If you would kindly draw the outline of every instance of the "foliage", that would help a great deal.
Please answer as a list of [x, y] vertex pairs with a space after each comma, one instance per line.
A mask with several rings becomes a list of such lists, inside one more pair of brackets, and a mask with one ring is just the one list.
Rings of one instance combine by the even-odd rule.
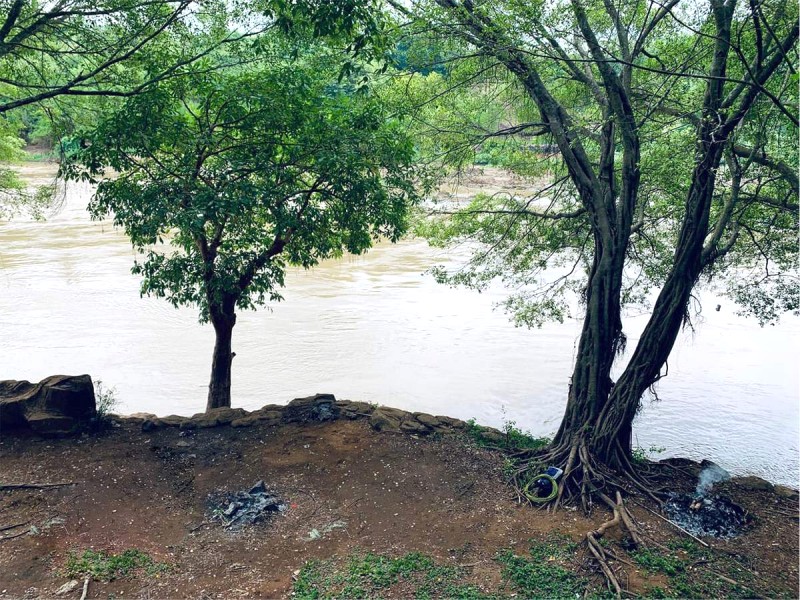
[[684, 571], [684, 562], [674, 556], [666, 555], [651, 549], [640, 549], [632, 554], [633, 560], [638, 564], [652, 572], [661, 572], [667, 575], [672, 576]]
[[[377, 235], [396, 240], [405, 230], [404, 214], [408, 205], [416, 196], [412, 181], [412, 149], [397, 120], [387, 119], [387, 112], [373, 96], [349, 94], [346, 86], [335, 84], [335, 71], [324, 67], [336, 59], [332, 54], [308, 54], [295, 61], [281, 58], [290, 49], [277, 42], [260, 67], [212, 73], [185, 81], [165, 84], [134, 98], [85, 135], [91, 142], [75, 159], [88, 169], [72, 168], [70, 176], [99, 179], [107, 166], [120, 172], [119, 178], [101, 180], [90, 209], [97, 218], [113, 212], [115, 223], [123, 227], [145, 260], [137, 263], [136, 272], [144, 275], [143, 292], [165, 297], [172, 303], [200, 305], [202, 319], [208, 319], [209, 300], [233, 294], [240, 309], [277, 299], [287, 263], [308, 267], [345, 251], [362, 253]], [[284, 241], [286, 259], [263, 260], [261, 250], [276, 240]], [[168, 253], [163, 245], [167, 240], [179, 253]], [[241, 278], [250, 273], [246, 287]], [[208, 244], [206, 256], [200, 245]]]
[[659, 454], [667, 450], [665, 447], [660, 447], [652, 444], [648, 449], [643, 448], [639, 446], [633, 448], [631, 453], [633, 461], [639, 464], [647, 463], [650, 459], [651, 455]]
[[[235, 62], [223, 69], [217, 67], [228, 55], [209, 57], [212, 68], [164, 81], [129, 99], [90, 128], [80, 133], [81, 144], [63, 170], [67, 177], [98, 183], [89, 211], [98, 219], [112, 213], [115, 224], [123, 228], [142, 258], [136, 262], [133, 272], [143, 276], [142, 293], [165, 298], [174, 305], [197, 305], [201, 321], [212, 321], [217, 337], [208, 407], [230, 406], [230, 337], [237, 311], [279, 300], [288, 264], [310, 268], [325, 259], [367, 250], [377, 238], [395, 241], [407, 230], [407, 211], [419, 199], [413, 145], [404, 130], [402, 114], [393, 111], [377, 93], [356, 90], [353, 81], [338, 81], [342, 56], [322, 44], [295, 36], [287, 38], [274, 32], [250, 48], [239, 48], [240, 57], [250, 56], [246, 68]], [[115, 178], [104, 177], [108, 168], [119, 173]]]
[[[38, 105], [52, 99], [67, 96], [101, 97], [130, 95], [145, 85], [173, 76], [176, 65], [188, 65], [219, 44], [242, 36], [237, 32], [231, 37], [224, 27], [235, 16], [227, 3], [211, 1], [198, 4], [185, 0], [63, 0], [55, 5], [29, 0], [1, 0], [0, 23], [0, 114], [26, 106]], [[157, 71], [148, 70], [154, 56], [163, 55], [166, 40], [182, 42], [174, 46], [179, 52], [174, 61]], [[203, 39], [210, 34], [213, 39]]]
[[118, 554], [102, 551], [86, 550], [81, 554], [74, 552], [69, 552], [64, 570], [64, 577], [77, 577], [88, 576], [99, 581], [108, 581], [129, 576], [141, 571], [151, 576], [168, 571], [170, 568], [169, 564], [154, 561], [150, 555], [138, 549], [128, 549]]
[[[420, 147], [430, 158], [458, 165], [476, 163], [498, 165], [526, 178], [529, 192], [477, 196], [451, 216], [452, 206], [445, 204], [439, 217], [422, 222], [419, 232], [438, 246], [471, 242], [478, 250], [464, 269], [435, 271], [439, 281], [481, 289], [499, 279], [513, 292], [503, 306], [519, 325], [536, 326], [574, 316], [572, 307], [581, 294], [592, 257], [590, 222], [552, 136], [527, 91], [514, 74], [499, 68], [500, 57], [476, 56], [468, 48], [447, 64], [453, 76], [447, 80], [430, 76], [410, 87], [421, 108], [419, 118]], [[629, 98], [638, 119], [641, 146], [638, 226], [631, 236], [625, 272], [623, 303], [646, 305], [669, 274], [695, 158], [696, 114], [703, 97], [705, 80], [685, 75], [693, 68], [702, 68], [711, 51], [710, 9], [705, 6], [656, 23], [648, 41], [651, 47], [629, 72], [636, 90]], [[797, 127], [768, 97], [761, 97], [744, 119], [717, 174], [711, 231], [716, 223], [735, 238], [704, 272], [704, 284], [727, 293], [747, 312], [763, 322], [773, 322], [784, 312], [797, 312], [797, 211]], [[564, 27], [578, 29], [570, 2], [527, 5], [509, 2], [483, 9], [512, 44], [522, 47], [555, 100], [566, 107], [587, 153], [597, 162], [600, 158], [599, 134], [605, 117], [593, 97], [592, 85], [605, 85], [597, 66], [587, 66], [584, 76], [573, 71], [586, 42], [552, 39], [552, 32]], [[620, 47], [605, 6], [582, 1], [591, 25], [607, 49]], [[755, 53], [752, 20], [743, 13], [734, 22], [741, 48], [729, 61], [733, 79], [745, 69], [739, 56]], [[770, 83], [770, 94], [796, 115], [797, 89], [788, 62]], [[790, 26], [797, 7], [777, 2], [768, 16], [776, 35]], [[416, 15], [424, 23], [450, 23], [447, 13], [460, 13], [432, 6]], [[651, 16], [638, 1], [622, 8], [620, 18], [632, 23]], [[732, 194], [739, 198], [732, 220], [725, 208]], [[542, 212], [575, 215], [567, 219], [540, 218]], [[615, 178], [622, 184], [621, 165], [615, 164]], [[421, 24], [419, 36], [429, 35]]]
[[[550, 439], [545, 437], [535, 437], [529, 432], [523, 431], [516, 427], [515, 421], [505, 421], [503, 428], [504, 436], [500, 444], [503, 449], [509, 451], [526, 450], [534, 450], [542, 448], [546, 446], [550, 443]], [[497, 447], [498, 441], [491, 436], [487, 435], [490, 430], [477, 424], [474, 418], [467, 421], [465, 430], [468, 436], [472, 438], [479, 446], [486, 447]]]
[[37, 219], [42, 218], [46, 209], [49, 205], [54, 189], [50, 186], [41, 186], [32, 190], [27, 188], [12, 165], [25, 159], [23, 148], [24, 142], [19, 136], [21, 125], [17, 119], [0, 117], [0, 220], [6, 220], [22, 215]]
[[[655, 598], [703, 598], [707, 597], [746, 598], [753, 597], [754, 591], [758, 589], [758, 595], [777, 597], [784, 595], [776, 590], [768, 589], [766, 582], [756, 580], [749, 569], [739, 564], [733, 555], [702, 549], [690, 540], [672, 540], [663, 551], [651, 548], [640, 549], [630, 554], [633, 561], [652, 574], [663, 575], [667, 584], [647, 587], [647, 596]], [[719, 576], [720, 572], [726, 574], [724, 579]]]
[[[422, 84], [411, 90], [422, 97], [419, 121], [432, 141], [419, 147], [432, 161], [460, 165], [488, 151], [488, 160], [514, 171], [523, 179], [512, 191], [480, 194], [467, 203], [448, 199], [433, 207], [418, 230], [437, 246], [461, 245], [474, 251], [461, 268], [433, 270], [439, 282], [482, 290], [499, 281], [511, 292], [503, 304], [517, 324], [532, 327], [584, 313], [564, 419], [549, 449], [527, 459], [532, 470], [539, 464], [558, 464], [568, 472], [560, 501], [580, 497], [586, 510], [595, 479], [611, 472], [638, 479], [631, 462], [632, 426], [643, 395], [658, 381], [682, 326], [691, 320], [692, 299], [702, 285], [723, 287], [764, 323], [774, 319], [784, 310], [798, 311], [798, 182], [796, 61], [798, 33], [796, 4], [783, 0], [766, 4], [711, 0], [701, 5], [678, 0], [666, 7], [643, 1], [618, 4], [597, 0], [477, 3], [454, 0], [415, 3], [407, 27], [456, 35], [464, 45], [459, 68], [451, 68], [438, 89]], [[636, 305], [650, 310], [650, 318], [617, 381], [611, 378], [614, 361], [625, 350], [624, 309]], [[477, 98], [484, 102], [480, 110], [470, 104]]]
[[113, 411], [119, 404], [119, 400], [116, 395], [116, 387], [107, 388], [100, 379], [94, 382], [95, 398], [96, 414], [91, 425], [91, 429], [95, 431], [101, 431], [107, 429], [111, 426], [111, 421], [110, 417]]

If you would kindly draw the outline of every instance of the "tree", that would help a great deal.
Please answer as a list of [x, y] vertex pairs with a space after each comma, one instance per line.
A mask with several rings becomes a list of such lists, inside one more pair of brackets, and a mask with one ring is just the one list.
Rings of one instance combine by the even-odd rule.
[[[68, 172], [70, 177], [87, 177], [99, 183], [89, 209], [95, 217], [112, 214], [116, 224], [123, 227], [142, 256], [133, 271], [143, 276], [142, 292], [166, 298], [172, 305], [198, 305], [201, 321], [210, 321], [216, 334], [207, 405], [208, 409], [231, 406], [232, 335], [237, 311], [279, 299], [287, 264], [309, 267], [343, 252], [362, 253], [377, 236], [395, 241], [406, 229], [406, 213], [417, 198], [413, 149], [399, 118], [391, 116], [378, 95], [367, 90], [356, 93], [349, 82], [336, 83], [341, 57], [314, 45], [297, 48], [274, 36], [259, 41], [260, 66], [212, 70], [161, 83], [132, 98], [85, 136], [85, 146]], [[119, 172], [115, 178], [101, 178], [106, 167]]]
[[[227, 16], [221, 4], [207, 3], [202, 14], [191, 0], [60, 0], [43, 4], [32, 0], [0, 0], [3, 16], [0, 20], [0, 114], [62, 96], [125, 96], [133, 94], [149, 83], [169, 76], [180, 66], [184, 66], [209, 52], [208, 40], [192, 40], [192, 36], [205, 34]], [[184, 37], [183, 53], [175, 56], [175, 63], [167, 65], [159, 72], [145, 72], [144, 65], [137, 62], [161, 50], [160, 43], [165, 34]], [[221, 42], [217, 37], [211, 47]]]
[[[506, 303], [520, 323], [535, 324], [546, 318], [562, 319], [568, 310], [567, 292], [579, 289], [584, 315], [563, 421], [548, 451], [532, 457], [532, 463], [560, 464], [565, 471], [561, 494], [580, 497], [584, 504], [608, 482], [632, 481], [645, 489], [631, 462], [632, 424], [644, 393], [659, 380], [680, 329], [690, 318], [690, 298], [700, 279], [730, 278], [732, 296], [769, 321], [784, 309], [797, 311], [797, 71], [797, 6], [789, 2], [711, 0], [707, 3], [588, 0], [540, 3], [437, 0], [431, 4], [392, 5], [427, 30], [460, 37], [477, 73], [491, 71], [492, 80], [472, 80], [472, 92], [515, 103], [491, 132], [473, 127], [475, 145], [499, 136], [511, 136], [507, 160], [548, 182], [524, 197], [482, 197], [447, 221], [428, 226], [439, 243], [469, 238], [485, 245], [464, 272], [439, 274], [442, 280], [481, 287], [499, 276], [519, 289]], [[660, 289], [645, 330], [617, 382], [610, 377], [613, 363], [625, 345], [621, 311], [626, 304], [643, 299], [651, 288]], [[531, 135], [558, 149], [546, 156], [528, 151]], [[546, 267], [562, 269], [558, 277], [540, 281]], [[751, 277], [760, 265], [761, 277]]]

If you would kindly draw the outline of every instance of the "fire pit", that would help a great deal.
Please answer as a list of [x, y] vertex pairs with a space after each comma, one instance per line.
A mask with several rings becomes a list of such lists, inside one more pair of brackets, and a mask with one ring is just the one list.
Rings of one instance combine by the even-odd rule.
[[690, 494], [672, 493], [662, 509], [668, 518], [694, 535], [727, 538], [736, 536], [753, 519], [746, 511], [724, 496], [710, 494], [715, 483], [729, 479], [731, 475], [716, 464], [712, 463], [699, 474], [698, 484], [694, 493]]
[[750, 514], [724, 496], [712, 495], [700, 497], [695, 494], [672, 494], [663, 507], [664, 514], [671, 520], [696, 536], [708, 536], [720, 538], [729, 538], [738, 535], [741, 531], [751, 520]]
[[213, 494], [209, 496], [208, 503], [211, 520], [221, 522], [225, 528], [235, 531], [275, 514], [286, 510], [287, 506], [279, 498], [268, 491], [263, 481], [258, 481], [250, 490], [230, 493]]

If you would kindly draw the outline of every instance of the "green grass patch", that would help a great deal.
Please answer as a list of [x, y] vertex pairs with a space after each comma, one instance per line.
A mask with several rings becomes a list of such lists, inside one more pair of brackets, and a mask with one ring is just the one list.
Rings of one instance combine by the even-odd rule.
[[502, 567], [502, 577], [514, 590], [519, 596], [527, 598], [572, 598], [582, 595], [587, 586], [587, 582], [570, 568], [575, 556], [577, 545], [569, 539], [561, 536], [552, 536], [543, 541], [531, 541], [529, 556], [519, 556], [508, 550], [498, 554], [496, 560]]
[[118, 554], [102, 551], [86, 550], [81, 554], [69, 552], [64, 570], [65, 577], [74, 578], [88, 576], [95, 580], [110, 581], [140, 572], [152, 576], [169, 570], [170, 566], [165, 563], [156, 562], [146, 553], [137, 549], [128, 549]]
[[666, 575], [666, 585], [646, 587], [644, 597], [651, 598], [750, 598], [756, 595], [767, 597], [789, 597], [779, 590], [762, 589], [754, 580], [751, 573], [731, 557], [715, 553], [688, 540], [673, 540], [667, 543], [670, 553], [651, 549], [641, 549], [630, 554], [633, 561], [648, 572]]
[[452, 598], [462, 600], [485, 600], [492, 597], [483, 594], [477, 587], [462, 583], [464, 572], [459, 567], [439, 565], [430, 557], [420, 553], [413, 552], [396, 558], [369, 553], [352, 555], [345, 561], [309, 561], [304, 564], [296, 578], [293, 588], [293, 598], [305, 600], [314, 600], [326, 598], [368, 598], [381, 597], [394, 588], [398, 594], [423, 600], [434, 598]]
[[661, 573], [673, 577], [685, 571], [685, 562], [678, 557], [670, 555], [666, 555], [655, 550], [644, 548], [630, 554], [633, 561], [647, 570], [653, 573]]

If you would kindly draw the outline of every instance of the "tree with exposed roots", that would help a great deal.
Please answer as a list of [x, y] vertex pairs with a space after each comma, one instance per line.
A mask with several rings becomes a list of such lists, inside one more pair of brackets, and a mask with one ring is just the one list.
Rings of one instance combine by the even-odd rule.
[[[599, 498], [616, 507], [611, 488], [633, 486], [651, 491], [632, 461], [632, 425], [644, 394], [663, 376], [676, 337], [691, 317], [690, 302], [698, 284], [727, 282], [727, 291], [745, 310], [766, 321], [798, 308], [797, 245], [797, 5], [793, 2], [710, 0], [706, 2], [577, 0], [552, 2], [438, 0], [390, 5], [427, 40], [459, 38], [460, 49], [445, 48], [440, 64], [448, 65], [450, 76], [441, 78], [434, 100], [437, 122], [427, 119], [438, 155], [468, 149], [484, 151], [502, 138], [506, 163], [534, 180], [529, 194], [479, 196], [470, 204], [422, 225], [434, 243], [475, 240], [480, 248], [465, 269], [436, 273], [441, 280], [480, 288], [499, 278], [515, 290], [505, 304], [519, 324], [533, 325], [548, 319], [563, 320], [570, 311], [570, 291], [579, 295], [584, 316], [563, 421], [548, 449], [525, 456], [518, 474], [521, 482], [542, 465], [559, 465], [565, 470], [556, 503], [578, 498], [585, 506]], [[612, 380], [612, 365], [625, 347], [622, 317], [625, 305], [645, 302], [650, 291], [659, 290], [646, 326], [619, 378]], [[463, 119], [469, 107], [446, 113], [447, 94], [462, 105], [465, 85], [486, 104], [499, 106], [494, 122], [483, 107], [480, 120]]]

